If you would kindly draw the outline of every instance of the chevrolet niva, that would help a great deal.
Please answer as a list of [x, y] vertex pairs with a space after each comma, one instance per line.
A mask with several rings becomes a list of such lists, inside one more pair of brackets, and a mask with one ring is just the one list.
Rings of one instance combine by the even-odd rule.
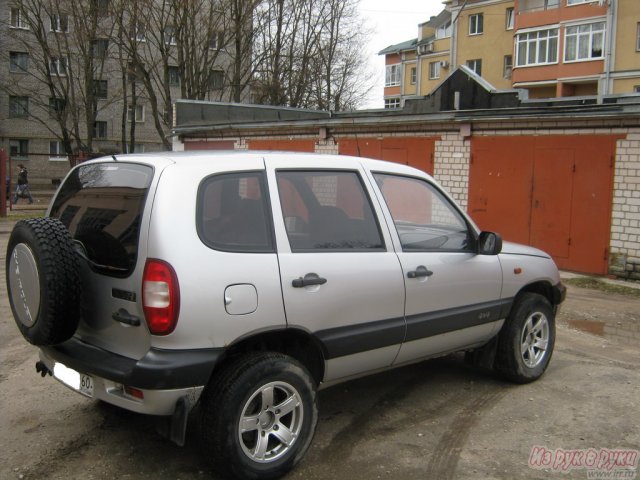
[[407, 166], [354, 157], [266, 152], [198, 152], [112, 156], [84, 163], [72, 169], [61, 184], [44, 218], [18, 221], [11, 234], [6, 259], [8, 294], [17, 326], [28, 341], [39, 347], [38, 373], [51, 375], [78, 393], [136, 412], [167, 417], [166, 435], [182, 446], [189, 416], [197, 427], [203, 452], [218, 474], [242, 478], [277, 478], [299, 463], [312, 441], [317, 421], [316, 389], [362, 375], [463, 350], [474, 363], [487, 366], [511, 381], [523, 383], [539, 379], [551, 360], [555, 338], [555, 314], [566, 293], [553, 260], [541, 250], [502, 241], [498, 233], [482, 232], [429, 175]]

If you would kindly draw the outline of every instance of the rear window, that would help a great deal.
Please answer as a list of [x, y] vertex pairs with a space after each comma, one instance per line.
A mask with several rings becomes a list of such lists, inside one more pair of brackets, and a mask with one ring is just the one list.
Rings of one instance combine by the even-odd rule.
[[86, 165], [73, 170], [62, 186], [55, 199], [50, 216], [60, 219], [83, 250], [95, 271], [115, 276], [128, 276], [136, 265], [141, 218], [149, 186], [153, 177], [153, 169], [145, 165], [113, 162]]

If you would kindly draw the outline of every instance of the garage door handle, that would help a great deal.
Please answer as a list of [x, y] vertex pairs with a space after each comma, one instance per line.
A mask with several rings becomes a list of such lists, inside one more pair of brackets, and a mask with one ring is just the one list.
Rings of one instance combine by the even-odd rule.
[[139, 317], [130, 314], [127, 310], [121, 308], [117, 311], [112, 313], [112, 318], [117, 321], [121, 323], [133, 326], [140, 326], [141, 322]]
[[415, 271], [410, 271], [407, 273], [407, 277], [410, 278], [430, 277], [433, 273], [433, 272], [429, 270], [424, 266], [418, 266]]
[[292, 281], [292, 286], [295, 288], [302, 288], [307, 286], [322, 285], [328, 281], [324, 278], [320, 277], [314, 273], [309, 273], [302, 277], [297, 278]]

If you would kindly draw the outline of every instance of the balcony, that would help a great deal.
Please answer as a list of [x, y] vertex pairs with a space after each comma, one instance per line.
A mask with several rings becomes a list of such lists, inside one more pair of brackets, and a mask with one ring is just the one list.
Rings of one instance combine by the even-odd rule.
[[518, 12], [522, 14], [527, 13], [547, 10], [552, 9], [557, 9], [559, 6], [559, 0], [519, 0], [518, 5]]

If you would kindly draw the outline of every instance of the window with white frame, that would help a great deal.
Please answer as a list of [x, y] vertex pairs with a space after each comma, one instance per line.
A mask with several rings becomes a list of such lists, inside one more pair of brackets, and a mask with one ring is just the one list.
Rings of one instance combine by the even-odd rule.
[[144, 122], [144, 105], [138, 105], [134, 106], [129, 106], [127, 110], [127, 120], [130, 122], [136, 121], [134, 122], [139, 123]]
[[130, 30], [129, 35], [131, 39], [140, 42], [146, 41], [146, 28], [143, 22], [136, 22], [130, 25]]
[[636, 51], [640, 51], [640, 21], [637, 25], [636, 45]]
[[452, 33], [452, 24], [451, 20], [450, 20], [436, 28], [436, 34], [435, 32], [436, 39], [450, 38]]
[[164, 36], [164, 41], [165, 45], [177, 45], [176, 31], [174, 27], [172, 26], [166, 26], [163, 32]]
[[385, 87], [394, 86], [399, 86], [401, 83], [401, 64], [396, 64], [392, 65], [387, 65], [385, 73]]
[[208, 47], [213, 50], [218, 50], [223, 46], [224, 38], [224, 33], [220, 31], [218, 32], [214, 32], [209, 39], [209, 42]]
[[469, 68], [474, 71], [477, 75], [482, 75], [482, 60], [480, 59], [471, 59], [473, 60], [468, 60], [466, 63], [468, 68]]
[[49, 63], [49, 71], [51, 75], [66, 76], [68, 71], [68, 59], [65, 57], [51, 57]]
[[9, 147], [10, 155], [12, 159], [27, 159], [29, 152], [29, 140], [25, 139], [9, 139]]
[[515, 19], [515, 17], [514, 8], [512, 7], [506, 9], [506, 24], [505, 26], [507, 30], [511, 30], [514, 29]]
[[410, 74], [410, 82], [413, 86], [414, 85], [417, 83], [417, 67], [411, 67]]
[[581, 4], [588, 3], [593, 3], [599, 1], [597, 0], [567, 0], [567, 4], [568, 6]]
[[440, 61], [435, 61], [437, 62], [430, 62], [429, 65], [429, 79], [439, 79], [440, 77], [440, 70], [441, 66]]
[[513, 59], [512, 55], [505, 55], [503, 59], [503, 78], [508, 79], [510, 79], [512, 75], [513, 65]]
[[135, 143], [133, 149], [133, 151], [131, 151], [130, 145], [128, 142], [126, 145], [126, 153], [144, 153], [145, 149], [145, 148], [144, 144], [139, 143]]
[[28, 71], [29, 63], [29, 54], [25, 52], [10, 52], [10, 66], [9, 71], [13, 73], [25, 73]]
[[10, 26], [13, 28], [25, 29], [29, 29], [29, 26], [25, 12], [21, 8], [17, 7], [11, 7], [10, 12]]
[[605, 22], [598, 22], [589, 24], [572, 26], [567, 26], [565, 32], [565, 52], [564, 61], [566, 62], [595, 59], [602, 59], [604, 54]]
[[67, 158], [62, 142], [58, 140], [54, 140], [49, 142], [49, 161], [66, 161]]
[[483, 33], [483, 14], [481, 13], [479, 14], [474, 14], [469, 16], [469, 35], [478, 35]]
[[396, 97], [392, 98], [386, 98], [385, 101], [384, 108], [387, 109], [391, 109], [400, 108], [400, 104], [401, 102], [399, 97]]
[[50, 32], [65, 33], [69, 32], [69, 28], [68, 15], [64, 14], [52, 14], [50, 17]]
[[542, 30], [518, 34], [516, 38], [516, 66], [542, 65], [547, 64], [557, 63], [558, 59], [558, 28]]
[[634, 93], [640, 93], [640, 85], [636, 85], [635, 87], [634, 85]]

